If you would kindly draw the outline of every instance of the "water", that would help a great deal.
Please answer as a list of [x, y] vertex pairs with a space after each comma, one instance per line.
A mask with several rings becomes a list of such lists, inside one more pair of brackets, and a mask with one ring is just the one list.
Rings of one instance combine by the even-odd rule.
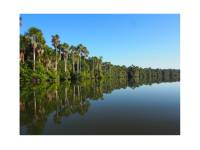
[[25, 87], [21, 88], [20, 99], [20, 134], [71, 135], [95, 135], [93, 134], [102, 135], [171, 135], [175, 135], [180, 134], [180, 88], [179, 82], [173, 82], [155, 83], [146, 85], [142, 83], [130, 83], [126, 81], [115, 81], [103, 82], [89, 81], [84, 83], [70, 84], [69, 83], [58, 85], [45, 85], [33, 87]]

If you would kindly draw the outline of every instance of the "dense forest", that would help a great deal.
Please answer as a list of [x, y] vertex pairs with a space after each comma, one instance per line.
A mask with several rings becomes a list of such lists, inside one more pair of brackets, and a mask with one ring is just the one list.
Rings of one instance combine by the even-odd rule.
[[88, 49], [84, 44], [79, 44], [75, 46], [61, 41], [59, 35], [53, 35], [51, 40], [52, 46], [47, 45], [45, 39], [41, 30], [35, 27], [31, 27], [26, 33], [20, 36], [20, 83], [29, 82], [34, 83], [49, 82], [72, 81], [79, 81], [89, 79], [94, 79], [99, 80], [111, 78], [117, 79], [125, 79], [138, 81], [141, 80], [149, 80], [150, 82], [160, 80], [164, 81], [171, 80], [180, 80], [180, 70], [174, 69], [161, 69], [143, 68], [136, 66], [132, 65], [128, 67], [118, 65], [114, 65], [110, 62], [103, 62], [101, 57], [91, 56], [90, 58]]

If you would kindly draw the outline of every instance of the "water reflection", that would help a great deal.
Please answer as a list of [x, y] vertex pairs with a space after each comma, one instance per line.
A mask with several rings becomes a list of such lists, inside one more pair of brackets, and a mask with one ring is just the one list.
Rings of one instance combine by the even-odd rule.
[[[78, 115], [83, 116], [87, 113], [91, 106], [91, 101], [100, 101], [104, 100], [104, 93], [111, 93], [113, 90], [118, 89], [130, 87], [133, 89], [142, 85], [150, 85], [153, 83], [159, 83], [164, 81], [147, 81], [142, 80], [132, 81], [128, 81], [125, 79], [118, 80], [114, 80], [108, 79], [110, 80], [90, 80], [82, 82], [71, 83], [67, 82], [60, 84], [50, 84], [44, 83], [40, 85], [21, 85], [20, 90], [20, 134], [43, 134], [43, 130], [47, 121], [49, 116], [53, 114], [53, 120], [54, 124], [62, 124], [62, 120], [67, 117], [71, 116], [73, 114], [80, 114]], [[172, 80], [168, 80], [167, 82], [172, 82]]]

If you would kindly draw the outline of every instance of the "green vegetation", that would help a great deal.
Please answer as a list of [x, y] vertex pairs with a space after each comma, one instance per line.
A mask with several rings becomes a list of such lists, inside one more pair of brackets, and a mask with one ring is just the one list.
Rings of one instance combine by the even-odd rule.
[[52, 44], [53, 48], [47, 45], [44, 38], [41, 30], [34, 27], [31, 27], [24, 35], [20, 35], [20, 82], [31, 82], [38, 83], [46, 81], [51, 82], [57, 82], [61, 81], [93, 79], [122, 78], [124, 79], [135, 80], [135, 81], [148, 79], [149, 80], [168, 80], [170, 79], [179, 80], [180, 76], [180, 71], [173, 69], [161, 69], [141, 68], [133, 65], [129, 67], [117, 65], [114, 65], [109, 62], [103, 62], [101, 57], [89, 57], [89, 51], [85, 45], [81, 44], [76, 46], [70, 45], [65, 42], [61, 43], [60, 38], [57, 34], [52, 36]]
[[[117, 65], [114, 65], [109, 62], [103, 62], [101, 57], [97, 57], [95, 56], [89, 57], [89, 51], [86, 46], [82, 44], [78, 44], [77, 46], [67, 44], [66, 42], [61, 42], [59, 35], [53, 35], [51, 40], [53, 48], [47, 45], [45, 39], [41, 30], [32, 26], [24, 35], [20, 35], [20, 83], [28, 82], [37, 83], [45, 82], [74, 81], [79, 81], [89, 79], [123, 79], [132, 80], [136, 82], [143, 80], [155, 81], [162, 80], [180, 80], [180, 70], [170, 69], [161, 69], [141, 68], [133, 65], [129, 67]], [[20, 27], [22, 24], [22, 19], [20, 16]]]

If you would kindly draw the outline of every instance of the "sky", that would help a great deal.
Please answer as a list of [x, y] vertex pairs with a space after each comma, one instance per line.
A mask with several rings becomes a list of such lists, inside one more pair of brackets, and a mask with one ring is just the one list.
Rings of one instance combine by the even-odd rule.
[[31, 27], [36, 27], [42, 30], [44, 36], [47, 44], [52, 47], [51, 40], [52, 35], [59, 34], [61, 42], [65, 42], [71, 45], [77, 45], [81, 43], [87, 47], [90, 53], [89, 56], [102, 56], [104, 61], [109, 61], [113, 64], [118, 65], [123, 65], [127, 66], [134, 65], [142, 67], [163, 68], [169, 68], [180, 69], [180, 16], [177, 14], [21, 14], [22, 20], [22, 25], [20, 28], [20, 33], [23, 34]]

